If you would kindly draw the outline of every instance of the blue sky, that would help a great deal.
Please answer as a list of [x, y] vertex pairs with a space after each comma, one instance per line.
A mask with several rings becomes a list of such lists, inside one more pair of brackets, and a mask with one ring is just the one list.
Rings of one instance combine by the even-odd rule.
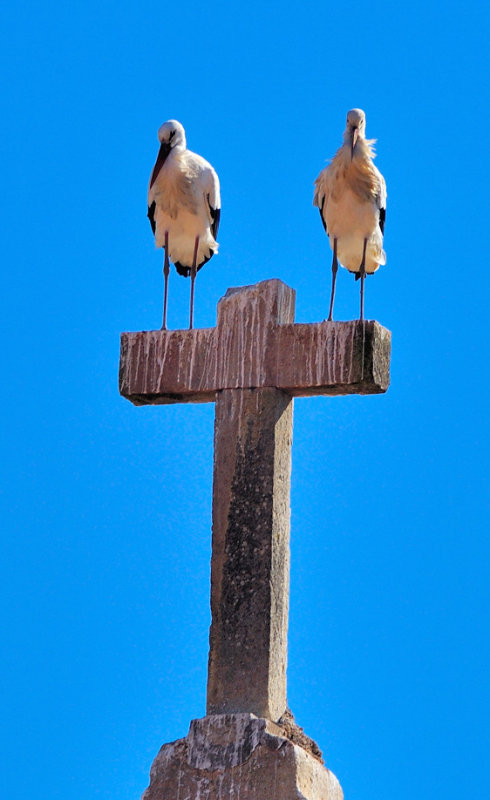
[[[482, 2], [247, 3], [225, 2], [147, 5], [90, 1], [8, 4], [0, 11], [2, 83], [3, 368], [2, 549], [2, 711], [3, 792], [11, 800], [137, 799], [147, 784], [150, 764], [161, 744], [186, 735], [190, 719], [204, 715], [208, 637], [213, 405], [137, 409], [119, 397], [117, 387], [119, 332], [160, 326], [163, 266], [146, 218], [146, 184], [158, 150], [157, 129], [169, 117], [185, 124], [189, 146], [209, 159], [220, 175], [223, 206], [219, 254], [198, 274], [195, 325], [214, 326], [217, 301], [229, 287], [278, 277], [297, 290], [297, 321], [321, 321], [328, 313], [331, 256], [317, 211], [312, 206], [313, 180], [340, 144], [347, 109], [358, 105], [367, 111], [367, 136], [377, 138], [377, 163], [389, 185], [386, 236], [387, 265], [366, 282], [366, 313], [393, 331], [392, 384], [386, 396], [296, 400], [293, 454], [289, 702], [297, 720], [317, 741], [349, 800], [488, 797], [488, 427], [488, 79], [488, 9]], [[187, 324], [189, 283], [171, 271], [169, 325], [176, 328]], [[338, 276], [336, 319], [357, 317], [359, 286], [343, 269]]]

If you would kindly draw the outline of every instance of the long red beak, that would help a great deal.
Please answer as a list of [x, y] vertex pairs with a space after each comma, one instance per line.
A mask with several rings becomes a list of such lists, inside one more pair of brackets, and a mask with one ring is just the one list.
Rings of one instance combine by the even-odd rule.
[[358, 128], [353, 128], [352, 133], [351, 154], [351, 161], [352, 159], [354, 154], [354, 150], [356, 143], [358, 139], [359, 132]]

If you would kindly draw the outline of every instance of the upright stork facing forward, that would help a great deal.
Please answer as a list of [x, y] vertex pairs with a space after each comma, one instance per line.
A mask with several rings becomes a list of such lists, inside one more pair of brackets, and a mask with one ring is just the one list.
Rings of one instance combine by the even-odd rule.
[[155, 238], [156, 247], [164, 247], [164, 276], [165, 280], [163, 322], [162, 329], [166, 329], [167, 315], [169, 260], [173, 262], [179, 274], [191, 278], [190, 311], [190, 328], [193, 328], [194, 294], [194, 285], [197, 272], [218, 250], [217, 235], [220, 217], [220, 190], [218, 177], [212, 166], [202, 157], [186, 149], [186, 141], [184, 127], [177, 120], [169, 120], [160, 127], [158, 136], [161, 146], [150, 178], [148, 194], [148, 215]]
[[328, 320], [332, 320], [338, 262], [361, 279], [360, 319], [364, 319], [364, 281], [366, 273], [371, 274], [387, 262], [383, 246], [383, 239], [386, 205], [386, 186], [384, 178], [373, 163], [374, 153], [372, 146], [376, 140], [365, 140], [365, 113], [360, 109], [351, 109], [347, 115], [347, 123], [343, 139], [343, 143], [328, 166], [322, 170], [315, 182], [315, 190], [313, 204], [319, 208], [323, 224], [333, 251], [331, 300]]

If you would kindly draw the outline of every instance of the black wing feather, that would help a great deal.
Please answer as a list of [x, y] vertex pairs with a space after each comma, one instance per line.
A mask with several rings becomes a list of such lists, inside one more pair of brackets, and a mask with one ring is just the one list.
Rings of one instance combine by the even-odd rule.
[[380, 208], [379, 215], [379, 226], [381, 230], [382, 234], [384, 234], [385, 221], [386, 215], [386, 208]]
[[212, 219], [211, 228], [213, 235], [214, 239], [217, 240], [217, 236], [219, 227], [221, 211], [221, 208], [213, 209], [210, 203], [210, 196], [208, 192], [207, 199], [209, 208]]
[[[186, 277], [190, 277], [191, 273], [191, 267], [184, 265], [180, 262], [174, 262], [174, 265], [179, 275]], [[214, 254], [212, 251], [209, 256], [204, 256], [203, 260], [196, 266], [196, 273], [211, 259]]]
[[147, 216], [148, 216], [153, 233], [154, 234], [155, 234], [156, 228], [155, 215], [156, 203], [154, 200], [153, 203], [148, 208]]
[[328, 234], [327, 227], [326, 223], [323, 216], [323, 210], [325, 201], [325, 197], [323, 197], [322, 203], [320, 208], [319, 209], [320, 214], [323, 226], [326, 233]]

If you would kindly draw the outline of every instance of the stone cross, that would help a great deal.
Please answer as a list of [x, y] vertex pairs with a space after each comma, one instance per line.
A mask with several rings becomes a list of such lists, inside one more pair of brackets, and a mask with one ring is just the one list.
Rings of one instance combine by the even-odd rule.
[[294, 291], [279, 280], [268, 280], [252, 286], [229, 290], [219, 302], [216, 328], [128, 333], [121, 336], [120, 393], [136, 405], [215, 401], [211, 595], [211, 622], [207, 698], [207, 715], [249, 712], [276, 722], [286, 710], [287, 629], [289, 596], [290, 483], [293, 398], [317, 395], [370, 394], [385, 392], [389, 384], [390, 332], [374, 321], [326, 322], [294, 325]]

